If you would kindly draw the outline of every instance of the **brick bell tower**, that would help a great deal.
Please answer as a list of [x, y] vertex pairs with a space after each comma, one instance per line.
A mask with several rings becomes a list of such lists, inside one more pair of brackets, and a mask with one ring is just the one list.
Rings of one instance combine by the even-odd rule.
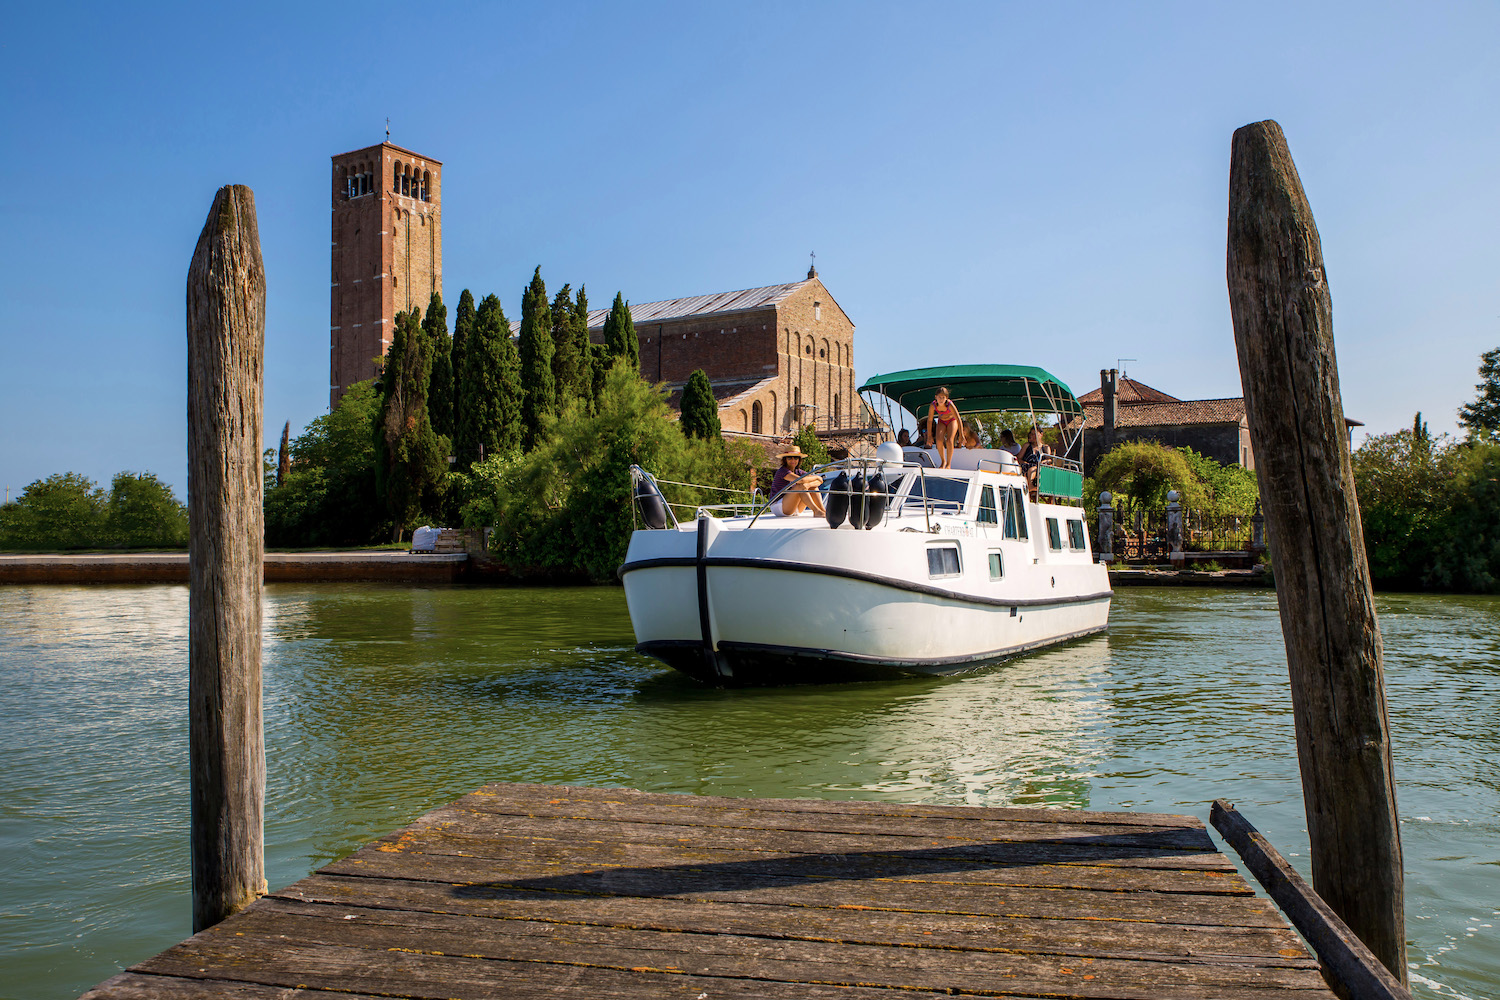
[[330, 408], [334, 407], [349, 386], [377, 375], [379, 362], [392, 341], [394, 314], [416, 307], [425, 311], [434, 292], [442, 292], [441, 163], [388, 142], [332, 157], [332, 194]]

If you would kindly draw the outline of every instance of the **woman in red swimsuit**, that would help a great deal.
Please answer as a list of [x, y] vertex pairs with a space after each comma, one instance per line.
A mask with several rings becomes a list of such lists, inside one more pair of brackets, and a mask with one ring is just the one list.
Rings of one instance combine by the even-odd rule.
[[951, 400], [946, 385], [938, 388], [934, 399], [929, 408], [927, 427], [927, 440], [936, 447], [940, 460], [940, 468], [946, 469], [951, 468], [954, 447], [963, 428], [963, 424], [958, 410]]

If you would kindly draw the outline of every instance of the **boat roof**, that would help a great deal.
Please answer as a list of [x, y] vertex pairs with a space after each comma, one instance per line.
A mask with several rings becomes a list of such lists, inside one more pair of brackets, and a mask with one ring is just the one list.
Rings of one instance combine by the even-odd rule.
[[1057, 413], [1071, 416], [1083, 414], [1083, 408], [1067, 385], [1041, 367], [1016, 365], [953, 365], [905, 370], [872, 377], [860, 388], [860, 392], [877, 392], [890, 398], [913, 414], [920, 415], [940, 386], [947, 386], [951, 399], [961, 410], [971, 412], [1015, 411]]

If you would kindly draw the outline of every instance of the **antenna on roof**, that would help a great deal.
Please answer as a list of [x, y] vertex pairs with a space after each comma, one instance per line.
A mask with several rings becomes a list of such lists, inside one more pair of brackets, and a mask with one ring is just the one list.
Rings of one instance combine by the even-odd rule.
[[1117, 367], [1120, 369], [1121, 377], [1128, 377], [1128, 373], [1124, 368], [1125, 362], [1132, 362], [1137, 361], [1140, 359], [1122, 358], [1117, 358]]
[[386, 128], [385, 132], [386, 136], [386, 141], [389, 142], [390, 138], [390, 120], [388, 116], [385, 121], [386, 121]]
[[816, 256], [815, 252], [810, 252], [810, 267], [807, 276], [809, 280], [817, 277], [817, 273], [815, 265], [815, 260]]

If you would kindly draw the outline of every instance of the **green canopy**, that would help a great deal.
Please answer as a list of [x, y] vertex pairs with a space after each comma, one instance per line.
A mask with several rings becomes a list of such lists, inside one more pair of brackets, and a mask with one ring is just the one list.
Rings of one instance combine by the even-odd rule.
[[871, 377], [858, 391], [880, 393], [920, 418], [925, 412], [939, 386], [947, 386], [951, 398], [961, 412], [972, 413], [1011, 411], [1060, 414], [1065, 418], [1082, 415], [1083, 408], [1067, 385], [1045, 370], [1037, 367], [1013, 365], [956, 365], [907, 370]]

